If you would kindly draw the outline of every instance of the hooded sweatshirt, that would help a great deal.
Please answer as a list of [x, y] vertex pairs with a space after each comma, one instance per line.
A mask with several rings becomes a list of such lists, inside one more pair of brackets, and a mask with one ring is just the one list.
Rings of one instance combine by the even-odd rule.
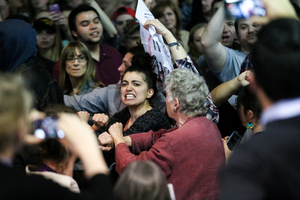
[[18, 66], [34, 58], [37, 53], [36, 40], [36, 32], [29, 23], [22, 20], [14, 19], [11, 19], [0, 22], [0, 71], [4, 73], [10, 73], [14, 71]]
[[36, 32], [29, 23], [22, 20], [14, 19], [11, 19], [0, 22], [0, 72], [8, 74], [12, 73], [19, 75], [24, 79], [25, 83], [34, 96], [34, 104], [35, 108], [42, 111], [50, 104], [63, 104], [63, 95], [56, 80], [51, 75], [42, 64], [37, 61], [35, 57], [37, 53], [36, 40]]

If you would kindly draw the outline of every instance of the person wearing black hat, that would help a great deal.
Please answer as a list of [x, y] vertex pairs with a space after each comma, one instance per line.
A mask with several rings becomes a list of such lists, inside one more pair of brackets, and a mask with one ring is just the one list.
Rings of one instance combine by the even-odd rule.
[[53, 68], [55, 64], [59, 58], [62, 48], [62, 44], [59, 32], [59, 29], [56, 27], [55, 22], [47, 18], [42, 18], [35, 20], [33, 23], [33, 28], [36, 29], [37, 35], [36, 33], [37, 43], [38, 53], [38, 57], [45, 65], [48, 71], [51, 73]]

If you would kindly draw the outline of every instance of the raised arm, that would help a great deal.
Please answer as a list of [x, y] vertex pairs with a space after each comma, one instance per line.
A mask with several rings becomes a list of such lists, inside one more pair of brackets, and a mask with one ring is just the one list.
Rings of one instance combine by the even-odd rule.
[[91, 0], [90, 3], [91, 6], [95, 8], [98, 12], [99, 13], [101, 22], [104, 28], [108, 33], [110, 36], [111, 37], [115, 37], [113, 36], [117, 34], [117, 31], [115, 27], [110, 19], [104, 11], [103, 11], [95, 0]]
[[[168, 44], [175, 43], [177, 42], [177, 40], [169, 30], [157, 19], [152, 19], [154, 20], [147, 20], [145, 24], [144, 25], [145, 28], [148, 29], [150, 24], [151, 25], [154, 26], [158, 34], [160, 34], [164, 37]], [[178, 44], [171, 47], [170, 48], [171, 54], [174, 60], [176, 60], [183, 59], [187, 57], [187, 54], [182, 45]]]
[[229, 98], [243, 87], [247, 86], [249, 83], [248, 79], [249, 80], [253, 76], [252, 72], [248, 70], [244, 72], [235, 78], [227, 82], [221, 84], [213, 90], [211, 92], [212, 99], [214, 104], [217, 106], [219, 106], [229, 99]]
[[89, 93], [81, 95], [74, 95], [72, 96], [64, 95], [64, 102], [66, 106], [73, 107], [75, 110], [80, 111], [86, 111], [90, 113], [90, 114], [101, 113], [107, 113], [108, 111], [108, 100], [107, 87], [104, 88], [96, 89]]
[[210, 69], [216, 71], [221, 71], [225, 64], [227, 57], [225, 48], [219, 41], [222, 35], [225, 23], [225, 14], [224, 5], [222, 4], [219, 8], [218, 10], [209, 22], [202, 36], [201, 41], [202, 49], [207, 63]]

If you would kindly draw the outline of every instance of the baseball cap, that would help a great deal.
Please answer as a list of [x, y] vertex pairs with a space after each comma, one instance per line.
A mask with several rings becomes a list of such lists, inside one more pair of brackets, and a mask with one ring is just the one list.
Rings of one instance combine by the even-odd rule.
[[121, 15], [127, 14], [133, 16], [131, 17], [135, 18], [135, 12], [132, 8], [123, 6], [121, 7], [120, 7], [114, 12], [113, 17], [113, 21], [117, 21], [115, 20]]
[[45, 29], [49, 30], [51, 33], [55, 33], [56, 31], [56, 27], [55, 22], [47, 18], [40, 18], [36, 20], [33, 23], [33, 28], [37, 30], [37, 31]]

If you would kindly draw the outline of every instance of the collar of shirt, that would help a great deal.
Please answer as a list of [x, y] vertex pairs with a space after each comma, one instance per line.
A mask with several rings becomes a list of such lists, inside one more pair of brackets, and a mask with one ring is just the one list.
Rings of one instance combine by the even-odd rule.
[[295, 98], [293, 99], [287, 99], [279, 101], [266, 109], [263, 113], [260, 120], [262, 125], [264, 125], [264, 126], [268, 123], [273, 121], [286, 119], [298, 116], [300, 115], [300, 98]]

